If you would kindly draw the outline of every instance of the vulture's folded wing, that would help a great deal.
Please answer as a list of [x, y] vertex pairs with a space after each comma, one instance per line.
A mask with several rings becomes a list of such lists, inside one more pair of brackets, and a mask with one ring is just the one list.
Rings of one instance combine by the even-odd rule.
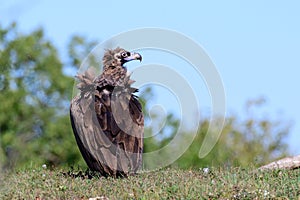
[[144, 121], [141, 106], [137, 98], [132, 94], [133, 88], [117, 90], [113, 88], [99, 88], [91, 86], [86, 86], [83, 80], [81, 80], [81, 88], [88, 88], [89, 90], [81, 90], [81, 93], [72, 100], [70, 110], [70, 114], [73, 131], [80, 150], [87, 164], [91, 170], [98, 171], [103, 175], [116, 176], [120, 175], [125, 176], [130, 173], [134, 173], [141, 167], [143, 148], [143, 137]]

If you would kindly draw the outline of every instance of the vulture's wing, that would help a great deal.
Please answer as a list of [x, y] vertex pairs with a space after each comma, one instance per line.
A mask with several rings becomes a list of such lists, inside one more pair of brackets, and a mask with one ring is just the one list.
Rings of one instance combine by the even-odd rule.
[[143, 148], [143, 136], [144, 122], [141, 105], [136, 97], [132, 93], [137, 90], [131, 87], [123, 88], [104, 87], [99, 88], [92, 82], [87, 80], [89, 76], [79, 75], [78, 78], [80, 79], [79, 88], [81, 91], [80, 95], [75, 97], [71, 103], [70, 114], [73, 131], [80, 150], [87, 164], [91, 170], [98, 171], [103, 175], [116, 176], [120, 175], [125, 176], [130, 173], [134, 173], [141, 167]]

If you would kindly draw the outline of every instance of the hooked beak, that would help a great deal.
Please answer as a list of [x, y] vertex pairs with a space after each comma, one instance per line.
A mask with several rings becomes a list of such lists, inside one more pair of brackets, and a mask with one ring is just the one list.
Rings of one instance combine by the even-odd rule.
[[130, 54], [131, 55], [123, 59], [127, 62], [134, 60], [139, 60], [141, 63], [142, 59], [142, 56], [138, 53], [133, 52]]

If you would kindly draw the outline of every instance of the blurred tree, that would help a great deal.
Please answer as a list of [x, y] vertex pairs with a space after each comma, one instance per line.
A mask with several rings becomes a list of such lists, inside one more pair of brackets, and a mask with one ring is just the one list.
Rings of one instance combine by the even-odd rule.
[[68, 114], [69, 101], [71, 96], [73, 82], [73, 78], [66, 76], [62, 73], [63, 65], [58, 55], [55, 47], [45, 37], [42, 29], [37, 30], [25, 35], [18, 32], [16, 24], [13, 24], [7, 28], [0, 27], [0, 65], [1, 69], [0, 84], [0, 99], [1, 103], [0, 112], [1, 113], [0, 120], [0, 162], [5, 164], [6, 167], [31, 163], [45, 163], [57, 165], [64, 163], [72, 163], [82, 158], [75, 147], [76, 144], [71, 131]]
[[90, 55], [87, 57], [87, 56], [91, 51], [97, 44], [97, 42], [93, 41], [88, 41], [88, 39], [82, 36], [75, 35], [73, 36], [72, 36], [70, 42], [69, 40], [68, 49], [68, 53], [70, 61], [70, 63], [69, 65], [74, 67], [77, 68], [80, 66], [84, 59], [89, 59], [86, 61], [84, 61], [89, 63], [89, 67], [90, 66], [98, 67], [96, 65], [99, 61], [96, 60], [98, 59]]
[[[285, 140], [287, 138], [291, 124], [281, 119], [275, 119], [262, 116], [257, 107], [265, 105], [265, 100], [261, 98], [260, 98], [246, 102], [246, 108], [245, 119], [241, 120], [238, 116], [231, 116], [227, 118], [221, 135], [217, 143], [209, 154], [205, 158], [201, 159], [198, 156], [200, 148], [206, 134], [212, 134], [208, 132], [208, 127], [210, 122], [206, 119], [201, 122], [201, 127], [189, 149], [173, 164], [182, 168], [195, 167], [220, 166], [241, 166], [246, 167], [250, 165], [260, 166], [278, 158], [282, 158], [288, 154], [288, 147]], [[191, 133], [186, 133], [184, 137], [191, 137]]]

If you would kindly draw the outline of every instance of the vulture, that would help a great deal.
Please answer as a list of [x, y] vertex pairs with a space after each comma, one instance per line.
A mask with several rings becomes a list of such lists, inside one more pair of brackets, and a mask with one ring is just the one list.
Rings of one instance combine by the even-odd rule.
[[130, 75], [124, 65], [127, 62], [135, 60], [142, 61], [142, 56], [138, 53], [126, 51], [122, 48], [118, 47], [115, 49], [106, 50], [102, 60], [103, 64], [103, 71], [99, 76], [95, 77], [90, 68], [82, 74], [78, 74], [76, 77], [79, 81], [77, 87], [80, 93], [72, 99], [70, 107], [70, 117], [73, 131], [77, 144], [82, 155], [89, 168], [93, 171], [98, 171], [102, 176], [121, 177], [126, 177], [137, 172], [141, 168], [142, 162], [143, 145], [144, 123], [144, 119], [142, 111], [142, 107], [137, 97], [134, 93], [139, 90], [131, 86], [134, 80], [130, 79]]

